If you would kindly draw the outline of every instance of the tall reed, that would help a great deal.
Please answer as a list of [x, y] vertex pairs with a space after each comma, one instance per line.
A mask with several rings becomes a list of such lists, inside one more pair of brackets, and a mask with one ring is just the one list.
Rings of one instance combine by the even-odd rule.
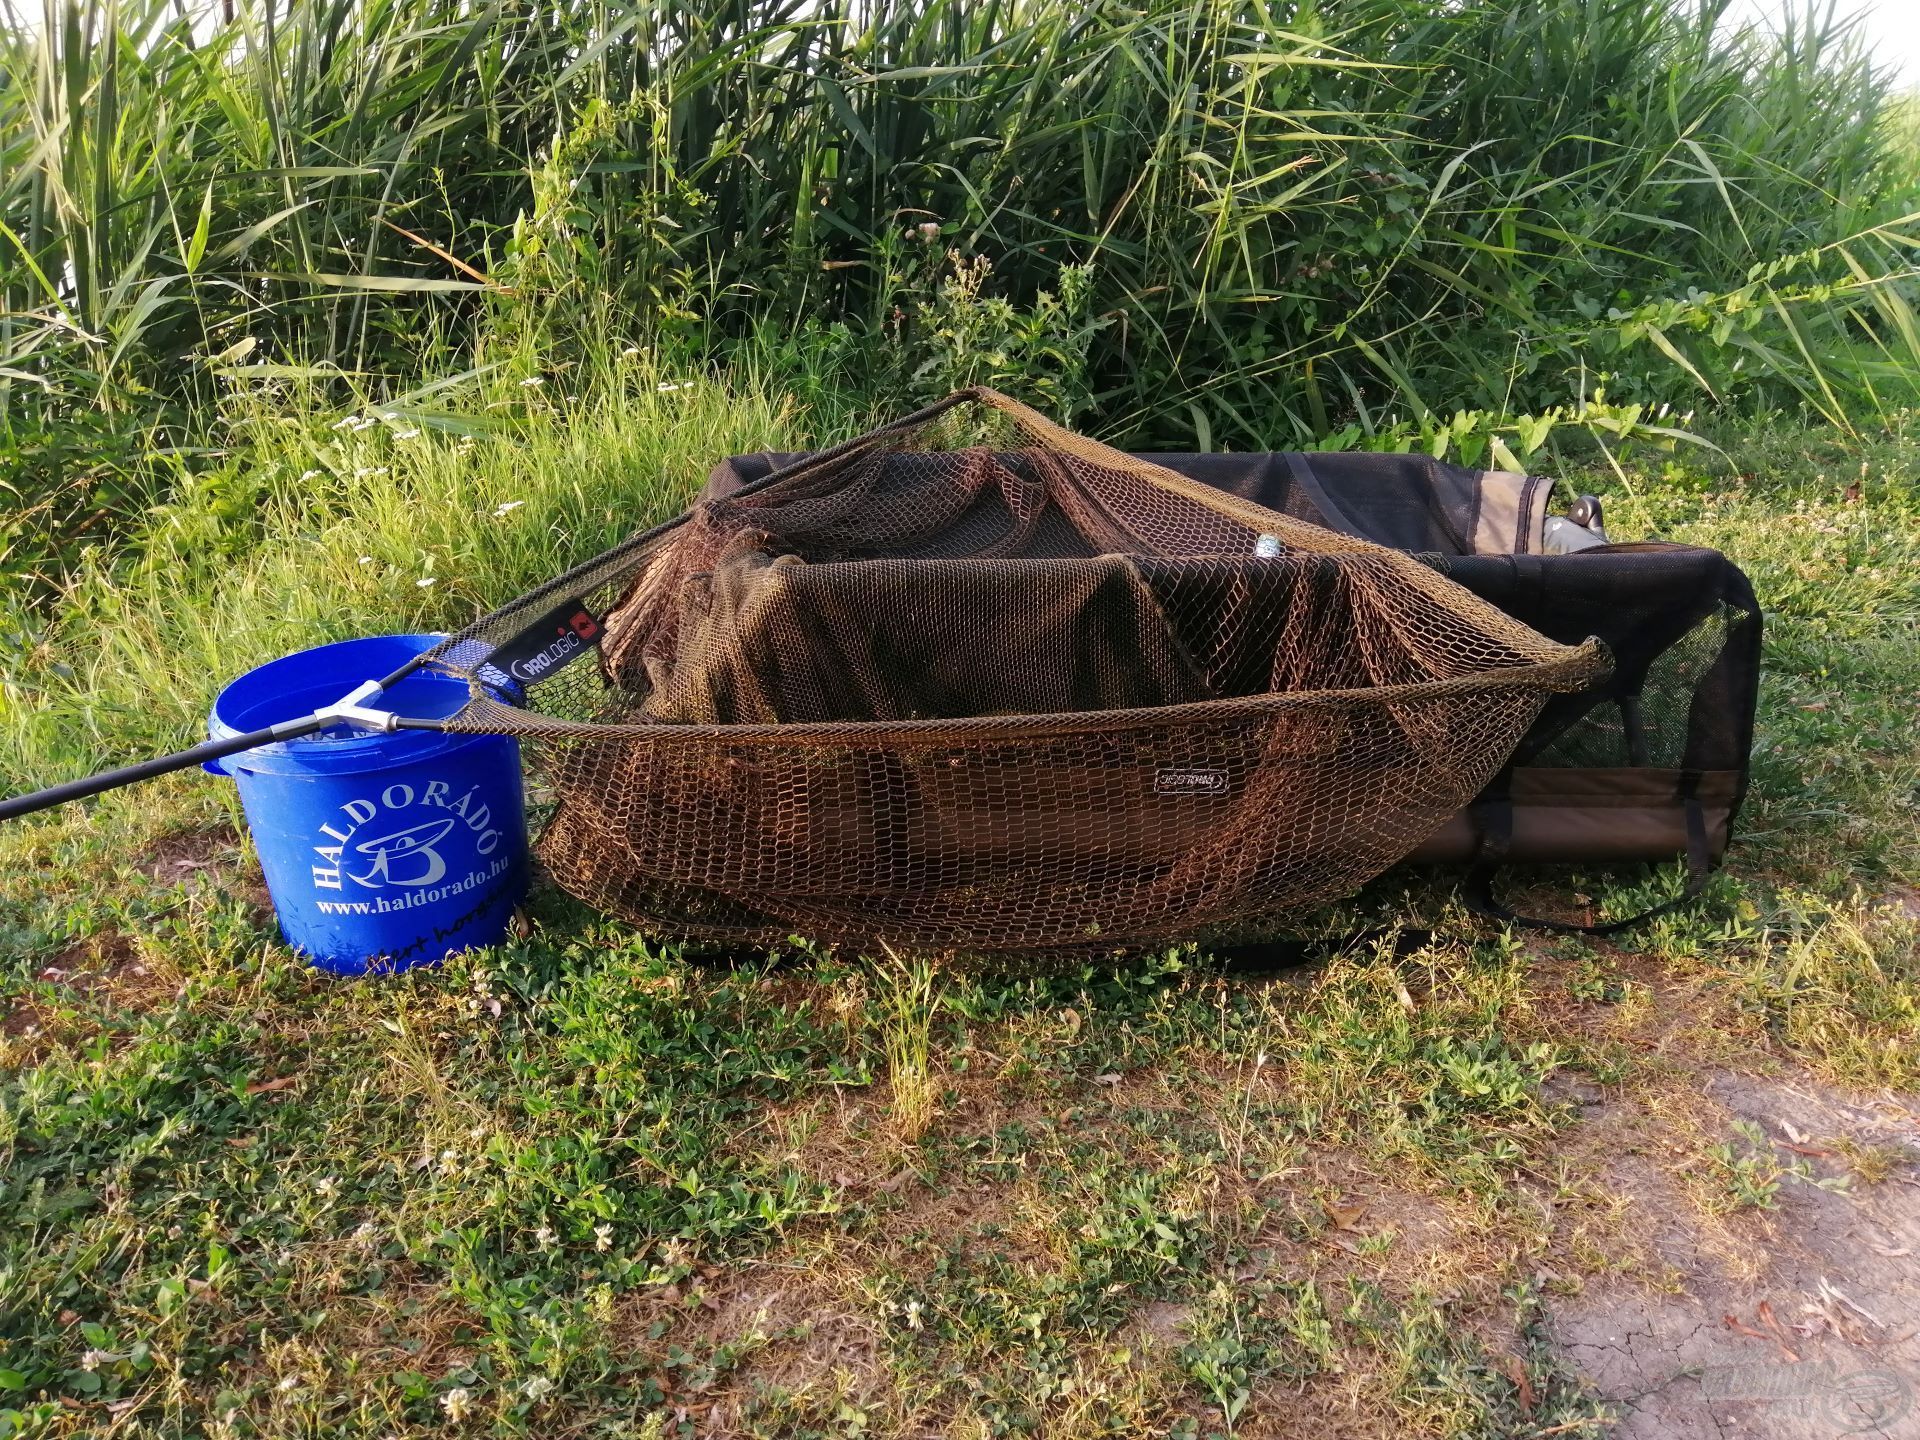
[[[963, 263], [991, 262], [980, 303], [1002, 305], [1038, 368], [1076, 369], [1095, 425], [1121, 440], [1268, 446], [1465, 407], [1528, 412], [1603, 390], [1617, 402], [1807, 407], [1839, 422], [1913, 400], [1914, 164], [1886, 112], [1890, 86], [1832, 9], [1804, 11], [1778, 39], [1722, 26], [1723, 0], [1105, 0], [562, 0], [536, 7], [462, 0], [228, 0], [202, 11], [167, 0], [50, 0], [0, 25], [0, 446], [24, 501], [57, 490], [77, 468], [117, 476], [154, 451], [191, 470], [213, 405], [228, 385], [292, 373], [405, 388], [421, 368], [476, 351], [597, 364], [629, 344], [728, 356], [893, 401], [926, 365], [928, 303]], [[1071, 265], [1085, 292], [1081, 328], [1063, 344], [1035, 320]], [[77, 522], [146, 495], [88, 492], [67, 505]]]

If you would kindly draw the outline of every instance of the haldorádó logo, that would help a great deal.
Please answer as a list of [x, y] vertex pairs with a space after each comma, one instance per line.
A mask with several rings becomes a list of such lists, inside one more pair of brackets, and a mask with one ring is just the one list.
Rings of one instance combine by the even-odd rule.
[[491, 856], [504, 838], [491, 808], [473, 787], [456, 796], [446, 781], [432, 780], [420, 785], [393, 783], [375, 794], [346, 801], [333, 821], [318, 827], [322, 840], [312, 848], [320, 863], [311, 868], [316, 889], [341, 890], [343, 878], [367, 889], [397, 887], [418, 891], [442, 883], [454, 863]]
[[346, 877], [370, 889], [385, 885], [421, 886], [434, 884], [445, 876], [448, 866], [436, 847], [458, 823], [457, 817], [412, 826], [400, 831], [356, 843], [355, 852], [371, 857], [371, 867], [365, 875], [349, 873]]

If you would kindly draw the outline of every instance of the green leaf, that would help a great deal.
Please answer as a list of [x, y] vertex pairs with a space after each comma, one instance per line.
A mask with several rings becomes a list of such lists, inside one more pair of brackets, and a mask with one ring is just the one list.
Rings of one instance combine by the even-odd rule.
[[298, 273], [276, 272], [256, 272], [258, 278], [325, 288], [397, 293], [443, 293], [480, 291], [493, 288], [478, 282], [377, 275], [361, 275], [313, 272]]
[[196, 274], [206, 252], [212, 216], [212, 185], [209, 180], [204, 192], [203, 201], [184, 261], [185, 272], [190, 276]]

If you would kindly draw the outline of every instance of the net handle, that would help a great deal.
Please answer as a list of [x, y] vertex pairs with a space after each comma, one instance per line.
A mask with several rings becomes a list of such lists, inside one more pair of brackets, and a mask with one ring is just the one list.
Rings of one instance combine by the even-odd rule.
[[[824, 450], [812, 453], [739, 488], [731, 498], [748, 496], [874, 446], [902, 430], [915, 428], [965, 403], [989, 400], [998, 393], [977, 388], [957, 391], [909, 415]], [[515, 611], [531, 611], [540, 601], [568, 592], [579, 577], [604, 568], [608, 562], [654, 542], [691, 521], [695, 512], [690, 508], [567, 571], [509, 603]], [[387, 689], [452, 650], [456, 646], [471, 640], [502, 612], [499, 608], [476, 619], [467, 627], [414, 657], [378, 684]], [[1019, 404], [1001, 395], [1008, 405]]]
[[406, 717], [371, 709], [365, 704], [386, 686], [369, 681], [330, 706], [255, 731], [209, 740], [183, 750], [120, 767], [0, 801], [0, 823], [271, 744], [302, 738], [344, 723], [371, 731], [423, 730], [446, 731], [443, 720]]

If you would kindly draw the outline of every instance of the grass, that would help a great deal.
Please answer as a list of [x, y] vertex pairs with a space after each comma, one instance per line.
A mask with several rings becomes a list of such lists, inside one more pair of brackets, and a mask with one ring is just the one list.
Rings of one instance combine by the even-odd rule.
[[[1580, 478], [1606, 495], [1613, 529], [1718, 544], [1748, 567], [1768, 608], [1768, 663], [1753, 799], [1740, 843], [1704, 905], [1618, 945], [1490, 933], [1452, 906], [1450, 875], [1392, 875], [1354, 903], [1364, 915], [1425, 914], [1447, 937], [1414, 956], [1361, 952], [1275, 979], [1230, 978], [1190, 951], [1043, 978], [941, 973], [889, 959], [764, 970], [705, 966], [542, 891], [529, 938], [376, 984], [339, 983], [301, 966], [278, 942], [228, 790], [196, 774], [0, 831], [0, 1210], [0, 1432], [45, 1435], [1247, 1435], [1602, 1436], [1608, 1415], [1553, 1344], [1552, 1308], [1592, 1287], [1664, 1275], [1647, 1213], [1616, 1182], [1623, 1152], [1668, 1178], [1678, 1215], [1735, 1245], [1805, 1167], [1702, 1097], [1704, 1079], [1732, 1068], [1869, 1090], [1920, 1085], [1920, 838], [1920, 751], [1907, 718], [1920, 691], [1920, 431], [1872, 441], [1790, 428], [1722, 437], [1734, 468], [1634, 448]], [[346, 427], [293, 392], [228, 411], [228, 460], [156, 514], [123, 564], [90, 566], [6, 680], [0, 770], [21, 785], [190, 738], [221, 679], [272, 651], [373, 626], [445, 625], [679, 503], [714, 456], [802, 434], [777, 397], [634, 364], [611, 377], [483, 375], [408, 413]], [[1625, 908], [1642, 882], [1605, 873], [1541, 876]], [[1853, 1184], [1901, 1173], [1910, 1157], [1854, 1147]], [[1611, 1122], [1567, 1097], [1605, 1094]]]
[[89, 634], [85, 648], [55, 641], [35, 610], [16, 612], [15, 679], [0, 695], [0, 768], [16, 775], [86, 767], [112, 751], [190, 743], [205, 720], [205, 689], [185, 677], [229, 675], [315, 639], [451, 628], [682, 507], [716, 456], [763, 448], [788, 430], [778, 403], [717, 386], [698, 374], [663, 375], [637, 356], [613, 360], [608, 376], [507, 367], [415, 399], [321, 411], [309, 389], [275, 381], [236, 392], [220, 418], [225, 460], [159, 506], [129, 552], [96, 556], [64, 596], [62, 634]]
[[[452, 627], [682, 504], [718, 456], [833, 437], [953, 384], [1002, 383], [1109, 436], [1179, 446], [1369, 445], [1566, 472], [1607, 498], [1611, 528], [1719, 546], [1750, 570], [1768, 613], [1767, 685], [1743, 839], [1704, 903], [1619, 945], [1492, 933], [1457, 909], [1450, 875], [1393, 874], [1325, 922], [1424, 915], [1444, 938], [1410, 957], [1364, 951], [1276, 979], [1232, 978], [1191, 950], [1042, 978], [943, 973], [893, 956], [788, 969], [704, 965], [542, 891], [525, 938], [379, 985], [330, 982], [279, 944], [231, 789], [187, 774], [0, 832], [0, 1265], [0, 1436], [1294, 1435], [1602, 1436], [1613, 1419], [1555, 1343], [1557, 1309], [1607, 1285], [1676, 1283], [1659, 1227], [1682, 1224], [1736, 1264], [1801, 1186], [1908, 1179], [1910, 1154], [1851, 1135], [1788, 1149], [1706, 1095], [1730, 1069], [1864, 1092], [1920, 1085], [1920, 741], [1920, 421], [1914, 403], [1914, 118], [1826, 11], [1769, 44], [1679, 0], [1331, 0], [1276, 30], [1265, 7], [1199, 0], [1084, 7], [1036, 3], [479, 7], [425, 0], [235, 0], [218, 19], [159, 0], [59, 0], [0, 26], [0, 781], [20, 789], [196, 739], [220, 682], [273, 654], [353, 633]], [[1624, 913], [1673, 877], [1541, 874]]]

